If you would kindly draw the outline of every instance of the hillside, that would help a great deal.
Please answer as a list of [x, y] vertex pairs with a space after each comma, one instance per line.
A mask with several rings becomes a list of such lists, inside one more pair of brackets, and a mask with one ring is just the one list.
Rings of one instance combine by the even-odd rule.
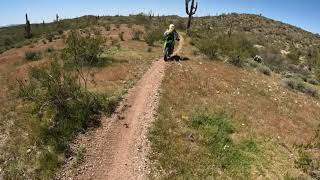
[[309, 48], [311, 46], [319, 46], [320, 38], [319, 34], [314, 34], [297, 27], [278, 21], [262, 16], [250, 14], [239, 14], [234, 13], [230, 14], [226, 14], [218, 16], [212, 17], [208, 17], [200, 18], [199, 21], [196, 21], [196, 25], [203, 28], [204, 27], [211, 28], [216, 31], [218, 31], [221, 29], [228, 30], [232, 25], [232, 32], [240, 32], [256, 36], [261, 38], [259, 43], [266, 44], [271, 43], [279, 47], [284, 49], [288, 46], [293, 47], [299, 47], [303, 49]]
[[[302, 29], [258, 15], [232, 13], [218, 16], [194, 18], [190, 37], [184, 33], [186, 19], [176, 16], [150, 16], [142, 14], [127, 16], [87, 16], [50, 23], [32, 25], [32, 39], [24, 38], [24, 25], [0, 28], [0, 83], [2, 87], [0, 94], [0, 179], [80, 179], [113, 177], [120, 174], [123, 180], [129, 177], [159, 179], [320, 179], [320, 141], [319, 137], [320, 125], [320, 37]], [[177, 61], [165, 62], [161, 60], [163, 43], [162, 34], [171, 22], [175, 24], [182, 38], [177, 47]]]

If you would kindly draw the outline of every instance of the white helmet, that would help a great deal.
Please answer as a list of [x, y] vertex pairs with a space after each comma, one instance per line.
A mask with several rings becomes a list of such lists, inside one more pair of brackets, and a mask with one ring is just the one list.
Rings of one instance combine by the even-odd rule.
[[170, 24], [169, 29], [170, 30], [174, 30], [175, 28], [174, 24]]

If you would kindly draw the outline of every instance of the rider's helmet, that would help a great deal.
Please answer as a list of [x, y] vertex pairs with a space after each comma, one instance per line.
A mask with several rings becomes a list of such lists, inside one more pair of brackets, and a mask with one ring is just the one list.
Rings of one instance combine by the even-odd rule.
[[169, 29], [171, 31], [173, 31], [175, 28], [174, 24], [170, 24]]

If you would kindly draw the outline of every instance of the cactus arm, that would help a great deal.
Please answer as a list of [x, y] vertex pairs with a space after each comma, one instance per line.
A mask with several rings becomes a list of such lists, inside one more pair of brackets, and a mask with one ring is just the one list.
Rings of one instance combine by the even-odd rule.
[[186, 13], [189, 15], [190, 14], [189, 9], [189, 1], [191, 0], [185, 0]]
[[196, 12], [198, 7], [198, 2], [196, 2], [196, 6], [194, 7], [194, 11], [192, 12], [193, 16]]

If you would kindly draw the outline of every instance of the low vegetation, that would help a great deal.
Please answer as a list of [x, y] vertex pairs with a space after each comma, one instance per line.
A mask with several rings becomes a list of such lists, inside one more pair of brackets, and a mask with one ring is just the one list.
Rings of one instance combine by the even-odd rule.
[[294, 78], [288, 78], [283, 80], [283, 84], [287, 87], [293, 90], [296, 90], [307, 94], [314, 97], [319, 97], [319, 93], [318, 89], [300, 79]]
[[[90, 92], [87, 87], [88, 78], [86, 75], [88, 70], [83, 69], [84, 66], [96, 64], [102, 52], [102, 45], [103, 41], [95, 37], [81, 36], [78, 33], [72, 32], [67, 40], [67, 46], [63, 51], [63, 59], [55, 59], [50, 65], [43, 67], [35, 67], [31, 69], [27, 80], [19, 80], [19, 89], [18, 96], [23, 100], [22, 105], [29, 108], [22, 110], [16, 111], [24, 115], [18, 118], [27, 118], [18, 123], [27, 127], [26, 132], [29, 135], [22, 137], [13, 136], [6, 148], [12, 148], [11, 151], [16, 153], [16, 158], [8, 160], [4, 168], [5, 178], [19, 179], [21, 175], [28, 179], [33, 179], [37, 178], [46, 179], [51, 179], [56, 171], [63, 161], [65, 157], [70, 156], [69, 145], [73, 137], [79, 132], [83, 131], [89, 127], [94, 127], [99, 125], [100, 116], [103, 114], [110, 115], [115, 109], [120, 98], [103, 93], [104, 94]], [[17, 147], [12, 143], [23, 142], [21, 146]], [[32, 54], [30, 60], [35, 60], [36, 55]], [[19, 129], [13, 130], [13, 132], [18, 133]], [[69, 66], [71, 62], [74, 66]], [[10, 149], [5, 150], [10, 152]]]
[[41, 59], [42, 57], [41, 53], [39, 52], [26, 52], [25, 55], [25, 59], [29, 61], [36, 61]]
[[[207, 77], [213, 75], [209, 70], [200, 74], [204, 67], [209, 68], [208, 64], [202, 66], [195, 62], [188, 63], [183, 69], [176, 66], [169, 68], [168, 75], [165, 79], [157, 118], [150, 135], [153, 151], [151, 159], [154, 164], [154, 168], [152, 172], [152, 179], [159, 176], [168, 179], [226, 179], [230, 178], [237, 179], [250, 179], [251, 175], [252, 166], [262, 166], [265, 161], [261, 155], [263, 150], [259, 142], [252, 136], [235, 138], [239, 133], [241, 126], [236, 125], [239, 120], [228, 114], [227, 109], [222, 114], [216, 108], [219, 104], [216, 96], [210, 85], [204, 85], [203, 82], [207, 81]], [[258, 163], [257, 159], [261, 160]]]
[[29, 138], [36, 140], [38, 156], [34, 157], [33, 162], [39, 163], [37, 170], [40, 177], [50, 178], [53, 174], [60, 163], [59, 157], [68, 149], [71, 138], [78, 132], [98, 123], [101, 113], [111, 114], [115, 109], [117, 105], [117, 99], [111, 98], [107, 95], [94, 94], [83, 88], [79, 80], [79, 75], [70, 71], [65, 71], [61, 65], [57, 62], [53, 62], [48, 68], [35, 68], [31, 70], [29, 83], [20, 82], [20, 91], [19, 96], [28, 102], [32, 108], [31, 113], [34, 123], [38, 123], [32, 129], [33, 131], [29, 134]]
[[143, 34], [143, 32], [138, 30], [137, 30], [133, 32], [132, 40], [136, 40], [137, 41], [141, 40], [141, 38]]
[[[287, 77], [282, 84], [289, 89], [307, 94], [313, 97], [319, 97], [320, 63], [319, 38], [298, 28], [268, 19], [262, 16], [239, 14], [223, 15], [212, 17], [194, 18], [190, 42], [196, 53], [192, 55], [187, 52], [188, 58], [197, 59], [200, 52], [212, 60], [223, 60], [239, 67], [252, 67], [263, 74], [257, 74], [231, 66], [226, 67], [217, 61], [186, 61], [180, 66], [173, 64], [166, 73], [158, 115], [151, 134], [152, 147], [154, 151], [151, 157], [156, 169], [152, 172], [155, 178], [159, 172], [164, 179], [254, 179], [263, 177], [280, 178], [291, 178], [288, 168], [294, 171], [298, 169], [314, 178], [318, 178], [319, 164], [317, 154], [320, 142], [316, 142], [299, 147], [299, 152], [290, 146], [300, 137], [309, 137], [305, 129], [310, 128], [310, 124], [317, 124], [312, 119], [318, 116], [317, 98], [305, 97], [299, 93], [291, 93], [280, 87], [274, 88], [272, 82], [277, 76], [269, 77], [273, 72]], [[66, 36], [66, 48], [62, 50], [62, 56], [50, 62], [48, 66], [32, 68], [28, 76], [19, 81], [17, 106], [12, 107], [8, 113], [0, 117], [14, 119], [8, 132], [12, 138], [6, 147], [0, 149], [4, 152], [0, 157], [5, 179], [50, 179], [64, 159], [74, 155], [70, 150], [69, 143], [77, 133], [85, 131], [89, 127], [98, 125], [100, 116], [104, 114], [109, 115], [114, 111], [119, 100], [118, 96], [89, 90], [88, 72], [92, 68], [104, 66], [108, 62], [119, 62], [109, 58], [110, 51], [118, 58], [134, 59], [132, 64], [126, 64], [104, 73], [99, 82], [106, 86], [112, 77], [120, 83], [123, 88], [125, 83], [133, 85], [133, 79], [122, 74], [129, 74], [137, 79], [145, 69], [150, 62], [140, 61], [161, 54], [161, 47], [156, 43], [162, 40], [164, 28], [173, 22], [179, 30], [185, 29], [185, 19], [175, 16], [162, 16], [156, 17], [152, 15], [139, 14], [130, 16], [102, 17], [86, 16], [71, 20], [62, 20], [58, 23], [40, 24], [31, 24], [32, 36], [29, 40], [23, 37], [24, 26], [1, 28], [0, 45], [0, 52], [29, 45], [41, 38], [44, 45]], [[49, 48], [42, 52], [31, 51], [25, 53], [25, 60], [30, 61], [39, 60], [47, 54], [58, 50]], [[127, 40], [121, 31], [126, 23], [130, 29], [136, 24], [145, 26], [143, 31], [133, 28], [132, 38]], [[117, 38], [110, 37], [111, 48], [106, 46], [106, 40], [101, 35], [104, 30], [109, 34], [116, 32]], [[128, 49], [131, 40], [139, 43], [140, 52]], [[78, 163], [84, 159], [85, 147], [75, 153]], [[253, 60], [256, 55], [263, 57], [261, 63]], [[233, 22], [233, 29], [230, 30], [230, 22]], [[289, 100], [279, 102], [284, 97]], [[293, 158], [296, 167], [292, 167]], [[269, 133], [271, 130], [280, 134]], [[296, 105], [289, 103], [297, 101]], [[320, 139], [318, 134], [314, 139]], [[103, 29], [100, 33], [99, 25]]]
[[257, 50], [253, 47], [253, 43], [244, 35], [240, 34], [233, 35], [229, 37], [225, 35], [217, 35], [216, 33], [206, 32], [194, 32], [192, 41], [199, 50], [206, 55], [211, 59], [216, 58], [219, 56], [221, 57], [225, 56], [230, 59], [230, 62], [237, 65], [243, 64], [244, 60], [248, 58], [253, 57], [257, 54]]
[[260, 72], [268, 76], [271, 76], [272, 72], [270, 68], [263, 64], [259, 64], [257, 68], [259, 72]]
[[164, 30], [163, 32], [160, 28], [155, 28], [157, 29], [152, 29], [145, 33], [144, 39], [146, 43], [150, 46], [154, 46], [154, 43], [163, 39], [163, 34]]
[[[77, 29], [69, 31], [65, 30], [62, 36], [58, 31], [49, 31], [43, 38], [41, 43], [37, 43], [37, 32], [33, 32], [33, 37], [27, 41], [20, 41], [24, 43], [28, 41], [29, 47], [17, 50], [12, 50], [13, 53], [26, 49], [30, 49], [32, 60], [36, 60], [33, 56], [41, 55], [42, 59], [51, 59], [42, 63], [36, 63], [29, 68], [29, 61], [22, 61], [27, 55], [20, 58], [22, 60], [9, 57], [10, 63], [4, 63], [0, 66], [6, 71], [1, 71], [0, 82], [4, 88], [0, 92], [8, 97], [0, 100], [3, 105], [0, 109], [0, 136], [4, 135], [11, 141], [0, 141], [0, 178], [9, 179], [51, 179], [58, 169], [68, 159], [72, 157], [76, 160], [75, 166], [84, 159], [85, 147], [77, 149], [70, 148], [71, 142], [78, 133], [83, 133], [89, 128], [97, 127], [101, 116], [110, 115], [114, 110], [121, 96], [140, 78], [152, 61], [161, 54], [161, 47], [151, 47], [155, 50], [149, 53], [145, 50], [149, 47], [142, 41], [137, 41], [136, 44], [119, 41], [117, 36], [112, 44], [112, 37], [102, 33], [104, 23], [100, 23], [102, 27], [87, 25], [91, 28]], [[62, 42], [56, 41], [63, 36], [67, 37]], [[125, 26], [120, 26], [123, 30], [127, 33]], [[14, 83], [16, 78], [20, 80], [18, 84]], [[143, 29], [135, 26], [132, 30]], [[106, 23], [112, 27], [114, 23]], [[119, 48], [125, 44], [126, 48]], [[40, 49], [42, 50], [36, 51], [31, 49]], [[4, 75], [8, 73], [12, 74], [10, 76]], [[110, 30], [116, 33], [118, 30]], [[107, 22], [115, 20], [113, 18]]]
[[306, 144], [304, 144], [298, 145], [299, 152], [299, 156], [296, 160], [295, 162], [295, 166], [300, 169], [311, 177], [315, 179], [319, 179], [320, 177], [320, 159], [318, 155], [319, 155], [320, 141], [319, 136], [320, 138], [320, 125], [316, 130], [315, 135], [312, 141]]
[[75, 31], [72, 31], [66, 41], [66, 46], [68, 46], [64, 49], [63, 56], [63, 57], [67, 63], [71, 66], [75, 66], [77, 67], [82, 66], [98, 66], [102, 64], [103, 64], [104, 59], [100, 57], [104, 50], [104, 45], [103, 47], [104, 39], [100, 36], [95, 36], [87, 35], [83, 36], [79, 35], [79, 33]]
[[238, 144], [235, 144], [231, 138], [230, 135], [234, 133], [234, 127], [230, 124], [230, 120], [226, 115], [222, 114], [201, 114], [192, 116], [191, 122], [189, 126], [193, 129], [195, 140], [199, 147], [204, 148], [208, 150], [210, 154], [208, 154], [213, 160], [216, 167], [217, 167], [222, 171], [231, 176], [238, 177], [244, 177], [249, 176], [251, 161], [255, 160], [248, 154], [257, 154], [259, 150], [257, 143], [252, 139], [246, 139], [242, 141]]

